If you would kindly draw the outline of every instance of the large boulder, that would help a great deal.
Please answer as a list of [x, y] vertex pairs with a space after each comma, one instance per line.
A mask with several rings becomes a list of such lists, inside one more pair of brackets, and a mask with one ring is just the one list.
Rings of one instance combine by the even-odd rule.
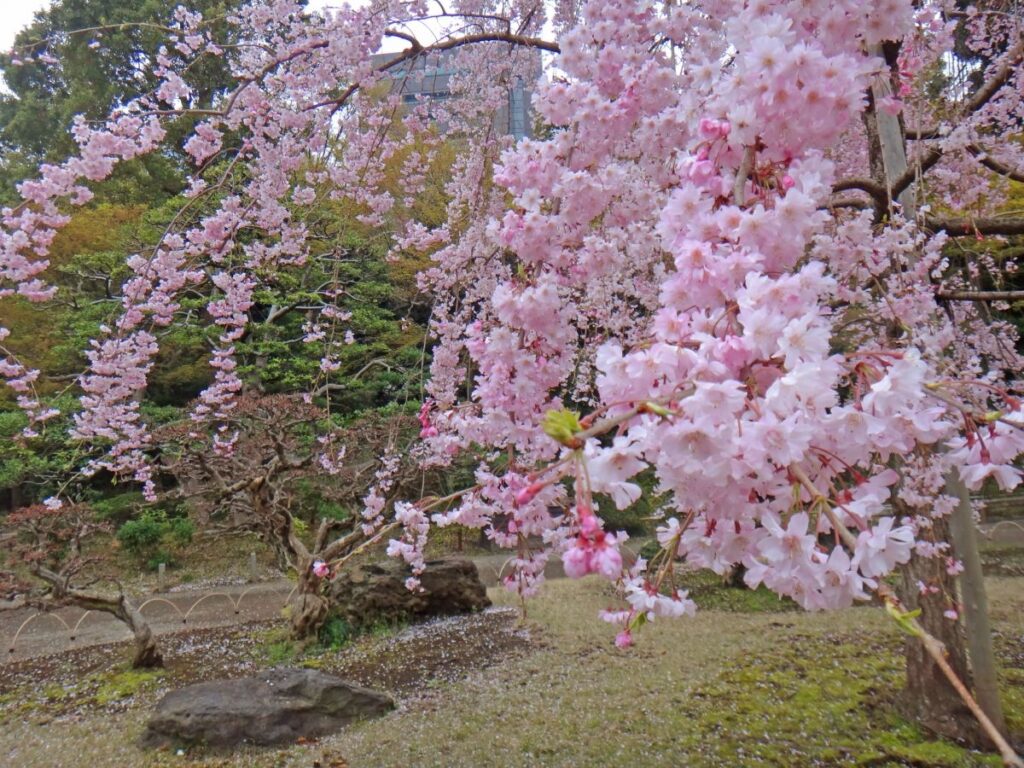
[[243, 742], [261, 745], [289, 743], [301, 738], [316, 738], [336, 731], [350, 722], [382, 715], [395, 708], [394, 701], [385, 694], [350, 684], [338, 678], [316, 670], [280, 668], [268, 671], [255, 677], [199, 683], [167, 694], [159, 703], [149, 721], [142, 742], [149, 746], [171, 745], [179, 743], [201, 743], [213, 746], [232, 746]]
[[375, 624], [480, 611], [491, 604], [474, 562], [467, 559], [444, 559], [425, 562], [425, 571], [419, 577], [421, 589], [414, 591], [407, 589], [406, 582], [410, 575], [408, 566], [397, 560], [389, 560], [382, 563], [367, 564], [341, 573], [330, 583], [332, 614], [339, 616], [352, 626], [371, 626]]

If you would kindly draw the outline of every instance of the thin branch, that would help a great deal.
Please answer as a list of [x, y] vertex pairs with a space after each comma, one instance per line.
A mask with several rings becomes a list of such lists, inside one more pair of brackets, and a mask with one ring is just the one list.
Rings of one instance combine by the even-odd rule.
[[753, 146], [745, 147], [741, 162], [736, 175], [733, 192], [735, 205], [739, 207], [743, 206], [745, 202], [745, 190], [747, 181], [754, 162], [755, 150]]
[[952, 236], [1024, 235], [1024, 218], [980, 218], [976, 219], [962, 218], [928, 217], [924, 222], [924, 227], [934, 232], [943, 231]]
[[[513, 45], [560, 53], [559, 44], [539, 38], [507, 33], [495, 32], [480, 33], [468, 35], [425, 46], [421, 44], [412, 36], [396, 30], [390, 30], [384, 34], [412, 41], [413, 45], [373, 70], [378, 74], [382, 74], [422, 54], [451, 50], [467, 45], [489, 42], [505, 42]], [[353, 83], [338, 97], [313, 104], [305, 108], [310, 110], [332, 105], [336, 110], [343, 106], [360, 88], [360, 83]]]
[[[370, 361], [350, 377], [352, 379], [358, 379], [368, 370], [373, 366], [378, 365], [388, 370], [389, 372], [393, 370], [392, 366], [388, 364], [384, 358], [377, 358]], [[319, 397], [332, 391], [343, 391], [348, 388], [344, 384], [331, 383], [329, 382], [322, 385], [312, 392], [312, 397]]]
[[988, 301], [1011, 301], [1024, 300], [1024, 291], [940, 291], [936, 293], [936, 297], [940, 299], [963, 301], [981, 302]]
[[968, 152], [982, 165], [994, 172], [1016, 181], [1024, 183], [1024, 171], [1019, 170], [1011, 167], [990, 156], [983, 148], [976, 144], [970, 144], [967, 148]]
[[[961, 119], [965, 119], [985, 106], [1017, 71], [1024, 54], [1024, 40], [1018, 40], [1004, 63], [992, 78], [985, 82], [966, 103]], [[891, 191], [892, 197], [896, 198], [918, 178], [938, 163], [944, 153], [940, 147], [933, 147], [916, 163], [912, 165], [893, 183]]]

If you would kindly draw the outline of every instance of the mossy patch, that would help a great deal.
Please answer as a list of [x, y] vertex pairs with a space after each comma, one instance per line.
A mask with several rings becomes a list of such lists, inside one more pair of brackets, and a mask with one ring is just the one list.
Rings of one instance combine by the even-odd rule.
[[139, 694], [154, 690], [166, 673], [164, 669], [132, 669], [126, 665], [119, 665], [105, 671], [92, 673], [73, 683], [52, 683], [42, 686], [22, 686], [0, 698], [0, 721], [10, 717], [44, 714], [49, 717], [90, 708], [107, 708], [129, 700]]
[[1024, 735], [1024, 635], [1014, 637], [1005, 637], [996, 643], [996, 654], [1000, 663], [999, 672], [999, 689], [1004, 716], [1008, 730], [1020, 740]]
[[92, 695], [94, 702], [101, 706], [107, 706], [111, 704], [134, 696], [153, 687], [165, 673], [163, 669], [134, 669], [121, 667], [95, 677], [99, 683]]
[[743, 585], [735, 586], [727, 585], [722, 577], [709, 570], [685, 572], [677, 581], [678, 588], [689, 590], [689, 596], [701, 610], [713, 610], [737, 613], [755, 613], [799, 610], [798, 606], [790, 599], [781, 597], [762, 586], [752, 590]]
[[360, 638], [366, 636], [378, 639], [392, 636], [409, 624], [402, 622], [382, 622], [354, 627], [339, 617], [331, 616], [323, 626], [315, 642], [305, 643], [293, 640], [284, 628], [276, 629], [264, 634], [263, 642], [259, 646], [258, 658], [270, 666], [296, 664], [310, 668], [321, 668], [328, 664], [330, 655], [343, 650]]
[[922, 766], [937, 768], [967, 768], [1002, 765], [998, 757], [969, 751], [949, 742], [933, 739], [898, 715], [894, 703], [904, 677], [899, 637], [882, 638], [864, 633], [848, 635], [798, 635], [779, 639], [768, 651], [753, 654], [694, 691], [684, 706], [691, 725], [680, 738], [687, 753], [701, 756], [692, 764], [762, 766]]

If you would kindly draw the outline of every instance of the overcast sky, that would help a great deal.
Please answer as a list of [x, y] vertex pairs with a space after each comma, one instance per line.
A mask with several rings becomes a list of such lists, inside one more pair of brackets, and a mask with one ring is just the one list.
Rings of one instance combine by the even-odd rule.
[[[50, 6], [50, 0], [0, 0], [0, 50], [6, 51], [10, 48], [17, 33], [31, 22], [33, 13]], [[317, 8], [332, 4], [331, 0], [311, 0], [310, 7]], [[334, 4], [338, 4], [335, 0]]]
[[49, 0], [0, 0], [0, 46], [0, 50], [8, 50], [12, 44], [17, 32], [30, 23], [34, 12], [49, 6]]

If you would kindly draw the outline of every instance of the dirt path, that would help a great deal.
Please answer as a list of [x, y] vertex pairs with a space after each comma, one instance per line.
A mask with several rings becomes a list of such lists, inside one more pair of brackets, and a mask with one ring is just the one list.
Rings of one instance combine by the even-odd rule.
[[[137, 598], [157, 635], [161, 635], [199, 628], [221, 627], [246, 622], [270, 619], [278, 617], [294, 585], [286, 580], [253, 584], [222, 586], [155, 594]], [[107, 614], [71, 607], [45, 614], [26, 608], [0, 612], [0, 664], [79, 648], [131, 639], [131, 633], [123, 624]]]

